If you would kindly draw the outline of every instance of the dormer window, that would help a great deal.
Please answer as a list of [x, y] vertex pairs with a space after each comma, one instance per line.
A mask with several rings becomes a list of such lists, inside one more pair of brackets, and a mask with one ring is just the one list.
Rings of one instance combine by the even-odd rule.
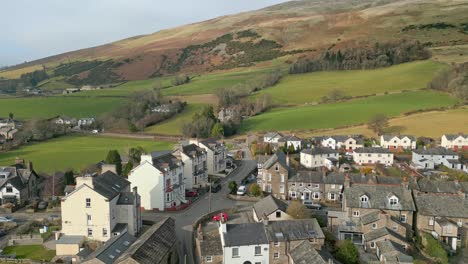
[[368, 198], [366, 195], [362, 195], [360, 198], [361, 202], [363, 203], [367, 203], [369, 199]]
[[396, 196], [392, 196], [389, 198], [389, 202], [390, 206], [397, 206], [399, 201], [398, 202], [398, 198]]

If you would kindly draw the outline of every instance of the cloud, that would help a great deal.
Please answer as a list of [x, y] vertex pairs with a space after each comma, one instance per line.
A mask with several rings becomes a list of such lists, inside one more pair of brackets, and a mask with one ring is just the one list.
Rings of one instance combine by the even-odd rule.
[[2, 39], [0, 43], [0, 66], [18, 63], [69, 51], [103, 44], [137, 35], [153, 33], [159, 30], [196, 22], [224, 15], [257, 9], [285, 1], [285, 0], [202, 0], [197, 1], [189, 0], [47, 0], [14, 0], [16, 1], [3, 1], [0, 13], [0, 28], [2, 28]]

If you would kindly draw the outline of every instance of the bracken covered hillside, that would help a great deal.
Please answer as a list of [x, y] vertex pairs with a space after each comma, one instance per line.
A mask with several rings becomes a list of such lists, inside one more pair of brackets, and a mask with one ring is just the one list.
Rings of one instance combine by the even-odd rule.
[[281, 57], [291, 61], [302, 56], [312, 57], [327, 50], [373, 45], [377, 42], [393, 42], [403, 40], [417, 40], [425, 45], [433, 47], [466, 44], [468, 40], [468, 1], [430, 0], [307, 0], [289, 2], [260, 10], [222, 17], [202, 22], [162, 31], [149, 35], [139, 36], [100, 46], [67, 53], [16, 66], [0, 73], [3, 78], [18, 78], [21, 74], [43, 68], [42, 64], [54, 77], [61, 76], [67, 82], [74, 85], [110, 83], [122, 80], [136, 80], [180, 72], [202, 72], [228, 69], [245, 66], [251, 66], [259, 62], [268, 61]]

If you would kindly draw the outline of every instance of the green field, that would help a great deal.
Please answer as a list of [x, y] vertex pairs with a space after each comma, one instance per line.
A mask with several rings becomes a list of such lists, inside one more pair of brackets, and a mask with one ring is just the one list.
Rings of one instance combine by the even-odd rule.
[[52, 172], [71, 168], [78, 170], [87, 166], [87, 165], [96, 163], [106, 158], [107, 152], [111, 149], [115, 149], [119, 150], [120, 154], [125, 154], [130, 147], [142, 146], [146, 151], [172, 149], [171, 143], [167, 142], [160, 142], [145, 140], [96, 136], [68, 136], [51, 140], [43, 143], [31, 144], [9, 152], [0, 154], [0, 165], [4, 166], [13, 164], [16, 157], [32, 161], [34, 165], [35, 170], [39, 172]]
[[168, 135], [181, 135], [181, 129], [183, 124], [192, 120], [192, 116], [197, 112], [201, 111], [205, 105], [203, 104], [188, 104], [186, 108], [183, 112], [170, 119], [153, 126], [147, 128], [145, 132]]
[[109, 112], [124, 101], [124, 98], [91, 97], [63, 97], [39, 97], [17, 98], [0, 99], [0, 116], [7, 116], [10, 112], [14, 113], [15, 118], [22, 119], [45, 118], [50, 118], [59, 115], [74, 117], [95, 117], [102, 113]]
[[54, 257], [56, 253], [55, 250], [51, 250], [47, 249], [42, 245], [20, 245], [16, 246], [8, 246], [4, 248], [2, 253], [6, 255], [12, 254], [16, 254], [17, 259], [29, 259], [35, 261], [43, 261], [41, 260], [50, 261]]
[[334, 89], [338, 89], [344, 91], [347, 96], [355, 96], [366, 95], [405, 90], [425, 88], [428, 82], [433, 78], [434, 74], [446, 66], [442, 63], [438, 63], [428, 60], [402, 64], [386, 68], [371, 70], [338, 71], [330, 72], [318, 72], [303, 74], [288, 75], [284, 77], [278, 85], [266, 89], [260, 92], [260, 94], [266, 93], [271, 95], [275, 103], [280, 104], [303, 104], [317, 102], [324, 96]]
[[443, 93], [428, 91], [416, 91], [382, 96], [378, 96], [353, 100], [345, 102], [312, 106], [306, 106], [286, 108], [277, 108], [260, 115], [245, 120], [242, 126], [242, 131], [291, 130], [331, 128], [350, 125], [354, 125], [367, 122], [371, 116], [377, 113], [384, 113], [392, 117], [397, 116], [405, 112], [421, 109], [433, 108], [453, 105], [458, 101], [447, 94]]

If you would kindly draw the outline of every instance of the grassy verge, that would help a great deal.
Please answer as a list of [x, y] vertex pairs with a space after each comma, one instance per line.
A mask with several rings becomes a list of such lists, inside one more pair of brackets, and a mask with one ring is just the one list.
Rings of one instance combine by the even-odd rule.
[[44, 260], [46, 261], [50, 261], [54, 256], [55, 258], [55, 250], [50, 250], [41, 245], [20, 245], [16, 246], [9, 246], [4, 248], [3, 250], [3, 254], [7, 255], [12, 254], [16, 254], [17, 258], [20, 259], [28, 259], [38, 261]]
[[443, 107], [454, 105], [458, 100], [449, 96], [448, 94], [428, 91], [419, 91], [398, 94], [365, 98], [339, 103], [310, 106], [274, 109], [266, 113], [247, 119], [242, 126], [242, 131], [290, 130], [318, 129], [331, 128], [342, 126], [348, 126], [366, 123], [371, 117], [377, 113], [383, 113], [391, 117], [397, 116], [409, 111], [414, 111], [420, 109]]
[[125, 154], [127, 150], [131, 147], [141, 146], [148, 151], [171, 149], [172, 147], [171, 143], [165, 142], [160, 142], [145, 140], [96, 136], [68, 136], [40, 143], [28, 145], [6, 153], [2, 153], [0, 157], [0, 165], [10, 165], [14, 163], [15, 157], [19, 157], [33, 162], [36, 171], [41, 172], [52, 172], [71, 168], [78, 170], [87, 166], [98, 162], [105, 159], [108, 151], [112, 149], [117, 149], [121, 154]]

